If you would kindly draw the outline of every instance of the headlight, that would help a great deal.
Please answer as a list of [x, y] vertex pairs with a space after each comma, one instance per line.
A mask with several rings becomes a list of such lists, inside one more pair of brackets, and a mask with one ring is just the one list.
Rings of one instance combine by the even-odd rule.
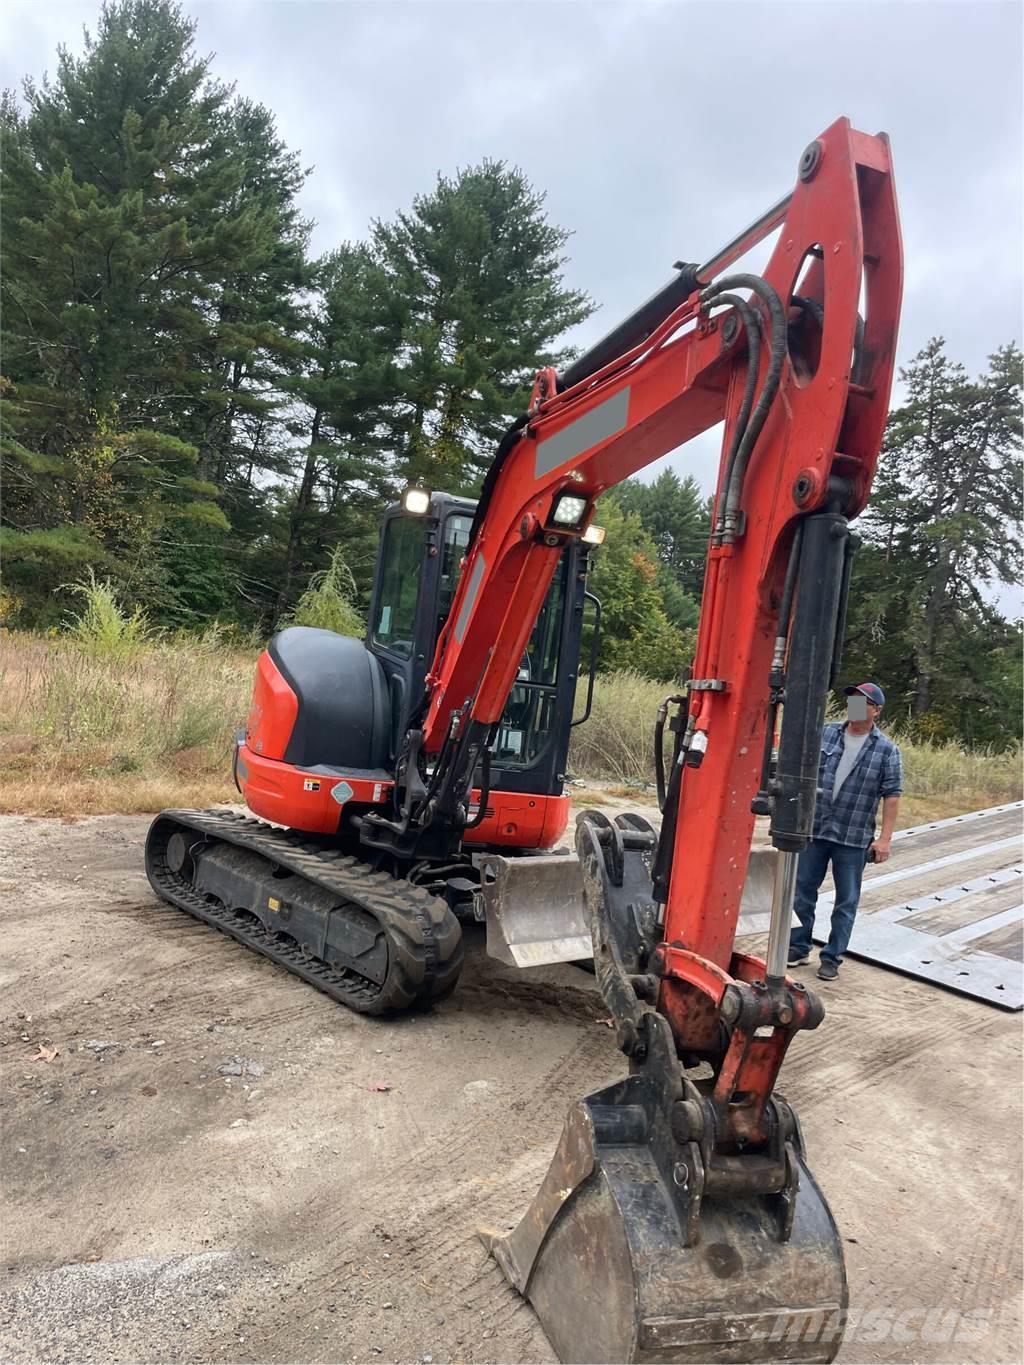
[[401, 505], [406, 513], [417, 516], [427, 514], [430, 504], [430, 495], [427, 490], [417, 487], [407, 487], [401, 497]]
[[568, 527], [577, 527], [585, 516], [588, 506], [588, 499], [568, 493], [562, 493], [557, 498], [554, 504], [551, 516], [551, 524]]

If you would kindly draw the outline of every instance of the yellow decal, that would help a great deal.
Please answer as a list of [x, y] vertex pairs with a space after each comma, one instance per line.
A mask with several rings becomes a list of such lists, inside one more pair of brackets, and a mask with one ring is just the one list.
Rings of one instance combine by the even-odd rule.
[[276, 912], [280, 911], [281, 907], [281, 903], [279, 899], [270, 896], [267, 903], [270, 910]]

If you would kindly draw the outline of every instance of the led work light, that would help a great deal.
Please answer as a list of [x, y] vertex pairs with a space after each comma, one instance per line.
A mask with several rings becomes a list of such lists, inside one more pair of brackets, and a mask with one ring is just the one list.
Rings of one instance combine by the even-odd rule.
[[588, 507], [588, 499], [569, 493], [561, 493], [557, 498], [554, 504], [551, 515], [551, 524], [556, 526], [573, 527], [578, 527], [585, 515]]
[[593, 523], [590, 524], [583, 533], [581, 539], [586, 544], [594, 546], [600, 546], [604, 542], [606, 534], [605, 528]]
[[428, 491], [422, 488], [413, 486], [405, 489], [401, 497], [401, 505], [406, 513], [417, 516], [426, 514], [429, 509], [430, 501], [430, 495]]

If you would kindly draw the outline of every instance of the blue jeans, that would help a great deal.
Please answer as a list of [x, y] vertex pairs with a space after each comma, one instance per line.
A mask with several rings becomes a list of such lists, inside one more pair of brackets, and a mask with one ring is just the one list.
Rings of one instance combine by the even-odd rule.
[[822, 960], [828, 959], [839, 965], [848, 946], [860, 898], [862, 878], [868, 850], [824, 840], [813, 839], [800, 855], [797, 872], [794, 908], [800, 927], [791, 931], [790, 954], [808, 955], [812, 948], [812, 932], [818, 893], [831, 861], [835, 888], [830, 937], [821, 954]]

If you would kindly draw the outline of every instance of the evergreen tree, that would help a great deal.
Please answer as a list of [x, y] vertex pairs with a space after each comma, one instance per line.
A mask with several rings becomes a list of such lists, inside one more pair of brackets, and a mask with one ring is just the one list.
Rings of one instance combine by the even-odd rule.
[[[133, 535], [128, 561], [143, 566], [132, 587], [173, 619], [194, 619], [204, 599], [224, 603], [227, 488], [241, 488], [252, 503], [253, 468], [265, 468], [275, 377], [297, 324], [292, 300], [301, 283], [305, 229], [293, 207], [302, 172], [275, 137], [267, 111], [229, 98], [192, 49], [194, 25], [168, 0], [124, 0], [103, 7], [96, 37], [87, 36], [81, 59], [61, 49], [55, 82], [25, 83], [25, 114], [7, 96], [0, 117], [4, 157], [4, 463], [8, 564], [18, 561], [17, 535], [52, 534], [56, 553], [81, 554], [87, 539], [102, 553], [119, 557]], [[153, 478], [136, 480], [153, 504], [143, 515], [134, 503], [117, 526], [96, 505], [148, 462]], [[60, 522], [84, 531], [64, 545]]]
[[292, 599], [295, 582], [331, 556], [333, 544], [346, 544], [346, 561], [360, 590], [369, 589], [381, 510], [398, 492], [399, 480], [389, 447], [386, 415], [396, 389], [394, 356], [400, 343], [401, 319], [381, 268], [365, 245], [345, 245], [318, 262], [313, 274], [317, 295], [308, 323], [303, 371], [292, 379], [289, 390], [305, 405], [305, 419], [293, 425], [293, 435], [305, 438], [299, 483], [285, 498], [285, 537], [277, 573], [276, 613], [284, 612]]
[[[682, 629], [671, 621], [665, 608], [665, 600], [659, 578], [659, 565], [655, 546], [636, 513], [623, 511], [613, 497], [600, 501], [597, 516], [606, 533], [604, 544], [595, 552], [589, 587], [602, 601], [602, 619], [598, 663], [599, 670], [634, 669], [656, 679], [671, 681], [679, 679], [691, 662], [696, 635], [692, 627]], [[587, 657], [589, 645], [584, 644], [583, 657]]]
[[947, 357], [942, 339], [934, 339], [900, 375], [907, 388], [907, 401], [891, 414], [872, 499], [862, 527], [867, 542], [855, 561], [848, 635], [848, 662], [886, 680], [894, 711], [926, 733], [1002, 740], [1020, 733], [1020, 697], [1012, 693], [1014, 670], [997, 661], [1012, 652], [1019, 634], [994, 608], [984, 588], [1017, 581], [1020, 569], [1019, 502], [1021, 355], [1015, 346], [1005, 346], [992, 355], [987, 373], [975, 381]]
[[660, 561], [677, 587], [694, 602], [699, 602], [703, 587], [705, 561], [710, 531], [710, 503], [702, 496], [696, 480], [689, 475], [682, 479], [671, 469], [665, 469], [649, 485], [635, 479], [625, 481], [615, 492], [615, 497], [624, 510], [636, 513], [653, 540]]
[[44, 450], [92, 426], [95, 415], [130, 406], [132, 417], [151, 416], [146, 402], [181, 373], [183, 356], [201, 326], [195, 303], [213, 260], [227, 260], [240, 243], [232, 224], [199, 211], [211, 177], [207, 154], [214, 120], [224, 104], [225, 91], [206, 80], [206, 64], [191, 54], [192, 27], [167, 0], [130, 0], [103, 8], [97, 38], [86, 35], [86, 54], [79, 60], [61, 48], [56, 83], [24, 83], [28, 114], [22, 118], [9, 99], [5, 111], [5, 369], [15, 383], [43, 388], [33, 428]]
[[412, 211], [399, 213], [394, 222], [374, 224], [373, 242], [402, 315], [402, 343], [396, 359], [397, 401], [389, 419], [404, 475], [465, 492], [477, 483], [504, 428], [525, 408], [535, 370], [563, 358], [557, 344], [566, 329], [589, 316], [593, 306], [585, 294], [565, 288], [561, 277], [562, 251], [570, 233], [546, 221], [542, 195], [535, 191], [520, 171], [501, 162], [486, 161], [451, 178], [439, 176], [434, 192], [414, 198]]
[[305, 178], [297, 157], [278, 139], [271, 114], [261, 106], [239, 99], [217, 119], [212, 142], [221, 171], [216, 191], [221, 212], [248, 220], [245, 245], [232, 260], [221, 263], [220, 277], [204, 291], [203, 314], [205, 329], [195, 355], [190, 383], [191, 399], [182, 405], [177, 420], [199, 449], [199, 476], [213, 484], [230, 525], [230, 534], [188, 534], [188, 528], [169, 524], [154, 564], [154, 578], [172, 590], [174, 619], [200, 620], [231, 608], [237, 594], [251, 603], [265, 595], [262, 578], [248, 577], [246, 559], [275, 532], [275, 516], [266, 494], [267, 477], [288, 477], [294, 459], [288, 427], [294, 421], [292, 381], [301, 370], [304, 354], [301, 333], [305, 320], [299, 293], [313, 282], [305, 257], [310, 226], [299, 216], [296, 199]]

